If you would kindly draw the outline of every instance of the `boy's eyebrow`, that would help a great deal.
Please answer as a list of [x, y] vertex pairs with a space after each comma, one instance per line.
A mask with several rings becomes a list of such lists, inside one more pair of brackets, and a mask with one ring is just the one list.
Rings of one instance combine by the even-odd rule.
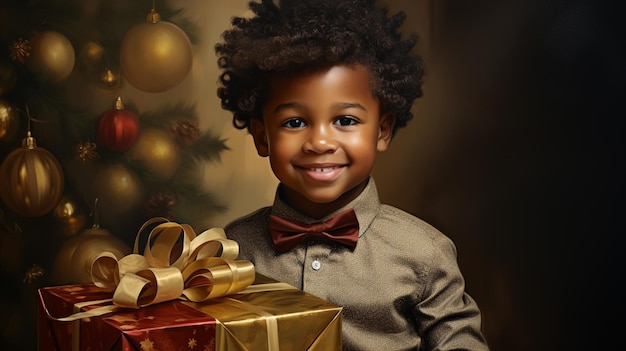
[[300, 103], [298, 102], [289, 102], [285, 103], [282, 103], [276, 106], [274, 110], [274, 112], [278, 112], [281, 110], [289, 108], [299, 107], [304, 106]]
[[[340, 102], [333, 105], [334, 108], [340, 109], [355, 108], [360, 109], [364, 111], [368, 110], [362, 105], [358, 103], [348, 102]], [[275, 107], [274, 112], [278, 112], [283, 109], [298, 107], [302, 107], [304, 105], [295, 101], [293, 102], [281, 103]]]
[[360, 109], [364, 111], [367, 111], [365, 107], [362, 105], [358, 103], [346, 102], [342, 102], [335, 104], [334, 107], [343, 108], [343, 109], [350, 108], [355, 108]]

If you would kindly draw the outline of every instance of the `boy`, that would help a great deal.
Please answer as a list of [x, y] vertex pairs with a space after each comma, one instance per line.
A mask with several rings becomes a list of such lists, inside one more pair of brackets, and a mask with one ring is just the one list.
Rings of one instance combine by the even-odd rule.
[[249, 4], [256, 16], [249, 19], [233, 18], [233, 28], [224, 32], [224, 42], [216, 45], [222, 76], [218, 93], [224, 108], [233, 112], [235, 127], [250, 131], [260, 157], [268, 157], [273, 171], [280, 182], [273, 206], [261, 209], [226, 226], [226, 234], [240, 244], [240, 257], [254, 262], [257, 272], [290, 284], [343, 307], [343, 350], [487, 350], [480, 328], [481, 318], [477, 304], [464, 292], [464, 280], [457, 265], [455, 246], [447, 237], [420, 219], [391, 206], [380, 204], [374, 180], [370, 175], [377, 152], [385, 151], [397, 129], [403, 127], [412, 116], [410, 109], [415, 99], [421, 96], [422, 59], [410, 54], [416, 39], [402, 40], [397, 30], [405, 18], [403, 13], [388, 17], [386, 11], [367, 0], [305, 0], [283, 1], [277, 6], [270, 0]]

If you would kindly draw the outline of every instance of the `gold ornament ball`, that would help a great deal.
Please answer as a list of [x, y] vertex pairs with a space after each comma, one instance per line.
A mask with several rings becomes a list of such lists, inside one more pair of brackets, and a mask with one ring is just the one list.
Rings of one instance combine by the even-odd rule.
[[29, 136], [23, 139], [22, 147], [14, 150], [7, 155], [0, 166], [0, 197], [6, 206], [14, 212], [25, 217], [38, 217], [49, 213], [57, 204], [63, 195], [64, 179], [62, 168], [59, 162], [52, 153], [45, 149], [37, 146], [34, 138]]
[[65, 236], [71, 236], [76, 234], [85, 228], [87, 215], [83, 209], [73, 196], [65, 195], [62, 198], [54, 209], [53, 213], [61, 234]]
[[85, 230], [70, 238], [61, 246], [55, 258], [52, 271], [52, 279], [57, 284], [87, 284], [92, 283], [90, 272], [90, 266], [97, 254], [107, 251], [113, 253], [118, 260], [132, 252], [128, 245], [105, 229], [95, 226], [90, 229]]
[[97, 66], [101, 65], [103, 59], [104, 53], [104, 47], [96, 41], [88, 40], [83, 45], [78, 54], [77, 63], [77, 67], [81, 70], [88, 72], [94, 71]]
[[131, 160], [138, 162], [149, 171], [149, 177], [158, 182], [165, 182], [169, 180], [174, 176], [180, 165], [181, 161], [180, 147], [171, 134], [159, 129], [153, 128], [148, 128], [141, 133], [137, 142], [133, 148], [129, 150], [127, 154]]
[[76, 71], [82, 74], [86, 79], [92, 80], [98, 77], [99, 73], [104, 66], [104, 61], [105, 49], [101, 44], [93, 40], [84, 41], [77, 54], [75, 66]]
[[8, 145], [14, 143], [17, 137], [19, 129], [19, 118], [17, 110], [7, 101], [3, 99], [0, 99], [0, 144], [4, 144]]
[[54, 31], [43, 31], [35, 34], [31, 40], [31, 54], [28, 60], [28, 67], [41, 81], [53, 83], [59, 83], [66, 79], [71, 73], [74, 67], [76, 58], [74, 48], [71, 42], [61, 33]]
[[192, 55], [191, 44], [186, 34], [178, 26], [166, 21], [160, 21], [158, 14], [151, 12], [146, 21], [132, 27], [125, 35], [122, 42], [120, 52], [120, 62], [123, 75], [132, 85], [141, 90], [149, 92], [162, 92], [173, 88], [180, 84], [189, 72], [192, 62]]
[[92, 192], [93, 197], [92, 202], [97, 200], [100, 217], [105, 220], [114, 220], [118, 217], [123, 217], [137, 210], [142, 202], [143, 192], [141, 181], [135, 173], [122, 164], [116, 163], [114, 164], [106, 165], [99, 169], [94, 178]]

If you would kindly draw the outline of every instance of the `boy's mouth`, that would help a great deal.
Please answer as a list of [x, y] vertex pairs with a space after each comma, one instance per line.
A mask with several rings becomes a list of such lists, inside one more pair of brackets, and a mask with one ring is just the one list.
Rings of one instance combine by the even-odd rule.
[[345, 165], [337, 165], [323, 164], [315, 165], [311, 164], [309, 165], [302, 165], [298, 167], [307, 174], [312, 179], [320, 181], [329, 181], [335, 179], [342, 171]]

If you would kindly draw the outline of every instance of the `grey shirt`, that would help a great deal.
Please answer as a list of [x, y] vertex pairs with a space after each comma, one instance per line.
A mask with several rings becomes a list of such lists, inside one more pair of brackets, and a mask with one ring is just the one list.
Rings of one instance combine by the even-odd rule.
[[374, 180], [370, 177], [367, 187], [357, 198], [336, 213], [354, 207], [360, 226], [358, 242], [354, 251], [340, 244], [318, 241], [303, 242], [284, 254], [276, 254], [267, 227], [269, 215], [273, 214], [307, 223], [317, 221], [298, 212], [281, 200], [277, 193], [273, 206], [263, 208], [231, 223], [224, 228], [228, 237], [241, 245], [239, 258], [252, 261], [257, 272], [292, 285], [330, 302], [343, 307], [343, 350], [488, 350], [481, 329], [481, 315], [477, 304], [465, 291], [465, 283], [457, 263], [455, 246], [451, 240], [429, 224], [397, 208], [380, 203]]

